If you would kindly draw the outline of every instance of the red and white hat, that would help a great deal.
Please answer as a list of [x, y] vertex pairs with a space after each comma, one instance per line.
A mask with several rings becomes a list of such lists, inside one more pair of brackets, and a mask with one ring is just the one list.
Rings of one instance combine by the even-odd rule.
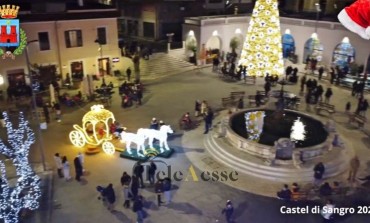
[[369, 40], [370, 38], [370, 0], [357, 0], [357, 1], [348, 7], [344, 8], [338, 15], [338, 18], [341, 23], [348, 29], [353, 32], [358, 34], [359, 35], [363, 38]]

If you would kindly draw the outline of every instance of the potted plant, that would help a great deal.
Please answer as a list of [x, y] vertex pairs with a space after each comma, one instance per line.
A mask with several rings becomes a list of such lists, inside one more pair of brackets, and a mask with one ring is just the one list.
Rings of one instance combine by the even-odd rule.
[[232, 53], [236, 54], [234, 53], [236, 53], [236, 49], [240, 46], [240, 42], [238, 38], [237, 37], [233, 37], [230, 42], [230, 48], [232, 49]]
[[187, 42], [186, 48], [188, 52], [189, 60], [192, 63], [196, 63], [196, 58], [197, 44], [195, 39], [192, 39]]

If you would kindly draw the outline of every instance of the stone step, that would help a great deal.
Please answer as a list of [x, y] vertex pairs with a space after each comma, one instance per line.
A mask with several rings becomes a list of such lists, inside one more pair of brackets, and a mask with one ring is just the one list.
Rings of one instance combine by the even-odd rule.
[[[219, 139], [216, 139], [211, 133], [205, 137], [204, 143], [210, 154], [212, 154], [215, 159], [221, 163], [234, 169], [239, 172], [264, 179], [282, 182], [312, 182], [313, 178], [313, 170], [314, 163], [304, 166], [300, 169], [290, 166], [285, 167], [279, 166], [270, 166], [264, 163], [260, 160], [256, 162], [257, 158], [235, 148]], [[346, 157], [346, 151], [339, 151], [334, 155], [338, 157], [333, 160], [327, 160], [323, 161], [326, 169], [324, 178], [329, 178], [342, 173], [347, 170], [348, 164], [348, 160]]]

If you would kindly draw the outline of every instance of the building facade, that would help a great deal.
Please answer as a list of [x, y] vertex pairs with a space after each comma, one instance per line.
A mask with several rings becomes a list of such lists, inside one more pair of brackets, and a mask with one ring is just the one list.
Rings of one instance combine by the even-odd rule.
[[[20, 28], [24, 30], [27, 36], [28, 46], [26, 51], [21, 55], [17, 56], [13, 59], [8, 58], [1, 61], [0, 72], [4, 78], [4, 88], [16, 81], [29, 83], [28, 72], [26, 60], [26, 53], [28, 52], [30, 64], [34, 67], [46, 66], [54, 68], [56, 73], [64, 80], [68, 74], [72, 77], [75, 75], [98, 74], [113, 74], [113, 71], [123, 69], [123, 62], [120, 61], [121, 56], [118, 41], [117, 23], [118, 11], [115, 9], [87, 9], [84, 5], [79, 9], [70, 9], [63, 13], [56, 13], [52, 15], [48, 13], [43, 13], [33, 14], [29, 11], [21, 11], [19, 16], [20, 22]], [[103, 15], [105, 18], [98, 18]]]
[[[322, 64], [330, 65], [335, 57], [335, 54], [339, 52], [339, 48], [343, 41], [349, 42], [355, 52], [352, 55], [345, 55], [358, 64], [364, 64], [368, 57], [370, 52], [370, 45], [368, 41], [349, 31], [339, 23], [335, 22], [317, 21], [288, 18], [281, 17], [280, 21], [282, 37], [286, 34], [290, 34], [289, 43], [294, 45], [291, 48], [298, 57], [298, 62], [304, 62], [309, 52], [314, 50], [318, 51], [320, 60]], [[183, 27], [183, 40], [185, 43], [185, 49], [191, 54], [189, 50], [195, 46], [188, 46], [195, 44], [198, 53], [202, 51], [202, 45], [208, 50], [218, 49], [220, 51], [231, 52], [230, 44], [231, 40], [237, 38], [241, 44], [244, 42], [245, 37], [251, 16], [245, 15], [243, 16], [236, 16], [222, 17], [218, 16], [210, 17], [202, 17], [186, 18]], [[320, 44], [310, 49], [313, 37], [318, 39]], [[240, 44], [236, 52], [240, 55], [242, 45]]]

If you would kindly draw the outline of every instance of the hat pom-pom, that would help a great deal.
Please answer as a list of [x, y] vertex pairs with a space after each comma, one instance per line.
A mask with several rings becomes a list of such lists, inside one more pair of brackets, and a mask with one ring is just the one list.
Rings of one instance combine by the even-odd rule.
[[367, 38], [368, 39], [370, 39], [370, 26], [368, 27], [367, 27], [365, 31]]

